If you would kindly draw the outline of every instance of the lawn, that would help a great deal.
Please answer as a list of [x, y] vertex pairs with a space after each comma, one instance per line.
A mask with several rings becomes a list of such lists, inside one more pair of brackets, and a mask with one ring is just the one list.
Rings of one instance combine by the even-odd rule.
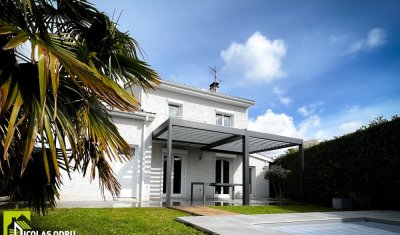
[[175, 217], [188, 216], [188, 214], [174, 210], [163, 208], [107, 208], [85, 209], [77, 208], [75, 209], [56, 209], [52, 211], [46, 216], [39, 216], [33, 213], [31, 220], [33, 229], [38, 230], [69, 230], [67, 231], [76, 230], [76, 235], [87, 234], [203, 234], [203, 233], [191, 227], [189, 227], [175, 221]]
[[[184, 225], [175, 221], [176, 217], [188, 216], [188, 214], [175, 210], [164, 208], [76, 208], [72, 209], [56, 209], [52, 211], [46, 216], [39, 216], [32, 212], [31, 224], [34, 230], [49, 231], [61, 230], [64, 231], [76, 231], [76, 235], [87, 234], [205, 234], [195, 229]], [[330, 208], [321, 207], [310, 205], [269, 205], [267, 206], [212, 206], [212, 208], [234, 212], [242, 214], [263, 214], [284, 213], [307, 212], [317, 212], [334, 211]], [[3, 217], [1, 212], [0, 218]]]
[[264, 206], [211, 206], [211, 208], [219, 209], [237, 213], [242, 214], [268, 214], [285, 213], [289, 213], [312, 212], [321, 212], [334, 211], [334, 209], [330, 208], [323, 207], [311, 205], [268, 205]]

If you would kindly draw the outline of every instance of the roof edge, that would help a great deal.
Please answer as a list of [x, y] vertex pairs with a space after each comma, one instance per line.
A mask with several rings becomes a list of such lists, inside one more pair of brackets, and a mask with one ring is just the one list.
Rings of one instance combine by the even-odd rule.
[[249, 107], [255, 104], [254, 100], [247, 99], [239, 97], [232, 96], [220, 93], [217, 93], [202, 89], [183, 84], [171, 81], [165, 80], [160, 80], [160, 85], [159, 85], [154, 88], [159, 89], [173, 90], [175, 91], [181, 89], [181, 93], [189, 93], [192, 95], [196, 95], [202, 97], [202, 98], [211, 99], [215, 101], [216, 98], [220, 100], [221, 102], [228, 101], [237, 105], [243, 106], [245, 107]]

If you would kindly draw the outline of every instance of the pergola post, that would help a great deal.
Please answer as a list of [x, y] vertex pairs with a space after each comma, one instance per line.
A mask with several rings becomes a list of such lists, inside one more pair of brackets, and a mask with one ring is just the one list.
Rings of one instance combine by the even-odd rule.
[[167, 155], [166, 174], [166, 178], [163, 180], [166, 180], [166, 206], [172, 206], [171, 199], [172, 183], [171, 185], [172, 171], [172, 125], [171, 120], [168, 120], [168, 125], [167, 132], [168, 130], [167, 145]]
[[242, 181], [243, 187], [243, 195], [242, 200], [243, 200], [242, 204], [245, 205], [249, 205], [250, 203], [250, 197], [249, 182], [250, 184], [249, 177], [249, 137], [246, 132], [246, 134], [241, 138], [243, 138], [242, 145], [243, 143], [242, 150], [242, 154], [243, 170], [242, 168], [243, 177]]
[[298, 152], [299, 152], [298, 160], [299, 164], [299, 175], [300, 193], [300, 202], [304, 204], [305, 203], [304, 194], [304, 153], [303, 144], [302, 144], [298, 146], [299, 150]]

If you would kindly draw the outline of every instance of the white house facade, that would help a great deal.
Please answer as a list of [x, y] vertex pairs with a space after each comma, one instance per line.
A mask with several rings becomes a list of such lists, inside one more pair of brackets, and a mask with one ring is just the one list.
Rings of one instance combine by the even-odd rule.
[[[106, 193], [105, 200], [133, 200], [143, 202], [168, 200], [182, 200], [189, 199], [192, 195], [196, 201], [203, 197], [203, 189], [205, 199], [224, 199], [241, 198], [245, 189], [245, 195], [252, 197], [269, 197], [269, 183], [264, 178], [264, 168], [269, 166], [270, 158], [254, 152], [290, 146], [298, 146], [302, 148], [302, 140], [276, 136], [258, 136], [255, 132], [250, 137], [248, 154], [241, 154], [237, 147], [241, 140], [238, 132], [247, 130], [248, 120], [248, 108], [254, 105], [254, 101], [237, 97], [224, 95], [217, 92], [195, 88], [173, 82], [163, 80], [153, 90], [145, 92], [140, 87], [126, 86], [139, 100], [141, 104], [141, 111], [130, 113], [118, 111], [110, 111], [114, 121], [122, 136], [129, 144], [133, 150], [132, 160], [124, 163], [112, 162], [111, 164], [121, 186], [121, 193], [118, 199]], [[78, 174], [74, 173], [71, 180], [65, 178], [61, 190], [61, 201], [91, 201], [104, 200], [98, 188], [98, 183], [92, 182]], [[244, 180], [249, 184], [248, 188], [242, 187]], [[180, 120], [185, 120], [184, 124], [190, 126], [183, 126], [179, 124]], [[168, 124], [174, 128], [160, 128]], [[246, 171], [243, 167], [243, 159], [247, 159], [245, 163]], [[223, 187], [217, 185], [228, 185]]]

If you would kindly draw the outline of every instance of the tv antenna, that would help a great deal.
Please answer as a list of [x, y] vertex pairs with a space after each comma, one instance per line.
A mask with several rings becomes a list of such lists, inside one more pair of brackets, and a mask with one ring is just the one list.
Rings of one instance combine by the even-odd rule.
[[209, 67], [210, 75], [212, 75], [214, 79], [215, 84], [216, 83], [218, 83], [222, 82], [221, 80], [217, 78], [217, 68], [215, 65], [214, 67], [212, 66]]
[[212, 75], [214, 78], [214, 82], [210, 84], [210, 88], [209, 90], [213, 92], [217, 92], [219, 87], [219, 82], [223, 82], [217, 78], [217, 70], [216, 66], [212, 67], [212, 66], [209, 67], [210, 75]]

